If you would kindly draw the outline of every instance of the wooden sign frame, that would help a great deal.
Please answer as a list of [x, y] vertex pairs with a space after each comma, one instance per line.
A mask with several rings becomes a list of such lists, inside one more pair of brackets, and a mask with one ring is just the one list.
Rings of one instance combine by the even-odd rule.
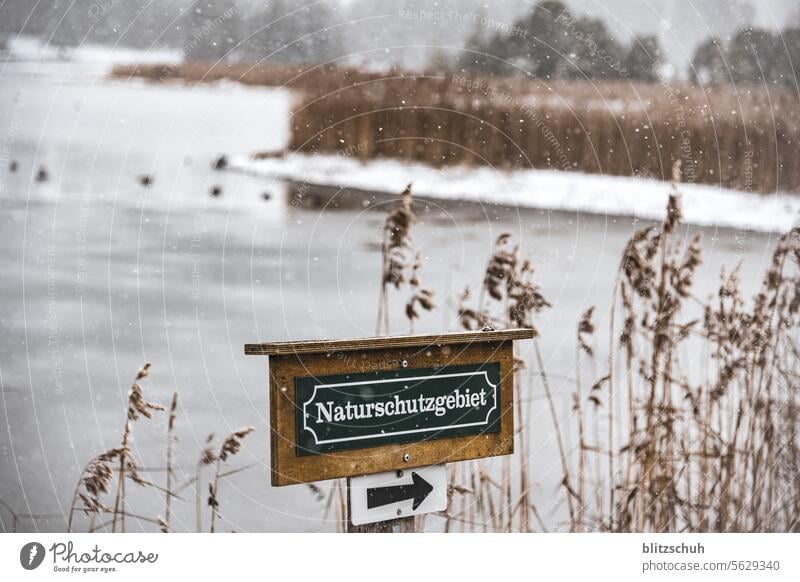
[[[349, 340], [262, 343], [245, 345], [245, 355], [268, 355], [272, 486], [282, 486], [495, 456], [513, 454], [514, 406], [513, 339], [531, 339], [535, 333], [529, 329], [370, 338]], [[433, 439], [426, 439], [404, 444], [389, 444], [310, 455], [297, 455], [297, 408], [295, 378], [331, 376], [376, 371], [433, 368], [497, 362], [500, 369], [500, 428], [498, 432]]]

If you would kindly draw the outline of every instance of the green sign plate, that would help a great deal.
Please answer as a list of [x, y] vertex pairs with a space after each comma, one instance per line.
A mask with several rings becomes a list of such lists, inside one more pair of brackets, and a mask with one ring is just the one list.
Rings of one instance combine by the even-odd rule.
[[302, 456], [391, 444], [399, 444], [459, 436], [500, 432], [500, 363], [486, 363], [454, 366], [296, 378], [296, 409], [297, 455]]

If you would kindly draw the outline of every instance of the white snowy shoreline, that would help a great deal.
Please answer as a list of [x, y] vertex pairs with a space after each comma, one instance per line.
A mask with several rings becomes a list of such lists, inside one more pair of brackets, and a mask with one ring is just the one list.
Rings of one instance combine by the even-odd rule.
[[[364, 163], [345, 156], [290, 154], [280, 157], [255, 160], [245, 156], [233, 156], [230, 166], [235, 170], [266, 177], [319, 185], [398, 193], [411, 181], [415, 194], [421, 197], [445, 200], [461, 200], [521, 207], [584, 212], [603, 215], [626, 216], [657, 220], [663, 218], [671, 185], [661, 181], [543, 170], [502, 171], [494, 169], [460, 167], [437, 169], [422, 164], [383, 160]], [[681, 184], [680, 188], [685, 221], [690, 224], [740, 229], [761, 232], [787, 232], [800, 219], [800, 196], [786, 193], [761, 194], [742, 192], [706, 185]]]

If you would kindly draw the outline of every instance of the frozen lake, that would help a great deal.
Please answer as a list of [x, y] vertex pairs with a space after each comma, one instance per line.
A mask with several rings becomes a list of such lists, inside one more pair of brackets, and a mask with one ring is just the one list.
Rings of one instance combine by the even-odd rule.
[[[260, 178], [212, 171], [210, 163], [219, 152], [241, 153], [282, 148], [288, 138], [290, 98], [284, 91], [223, 85], [194, 88], [105, 81], [100, 68], [89, 65], [0, 64], [0, 131], [3, 140], [0, 173], [0, 298], [0, 419], [0, 499], [17, 512], [47, 515], [20, 521], [19, 529], [62, 531], [79, 469], [94, 455], [117, 444], [122, 427], [127, 393], [135, 373], [145, 361], [153, 365], [145, 390], [148, 398], [167, 404], [174, 390], [180, 393], [177, 454], [179, 466], [190, 478], [208, 433], [220, 436], [247, 424], [256, 428], [233, 465], [256, 465], [226, 481], [221, 490], [223, 530], [280, 531], [328, 531], [336, 526], [322, 520], [324, 506], [303, 486], [276, 489], [269, 487], [266, 370], [264, 359], [242, 355], [244, 342], [359, 337], [374, 334], [383, 214], [368, 208], [294, 208], [287, 204], [285, 185]], [[468, 284], [476, 290], [494, 239], [502, 232], [512, 233], [532, 260], [544, 295], [554, 306], [538, 320], [544, 356], [563, 414], [569, 414], [577, 319], [590, 305], [598, 305], [598, 327], [604, 330], [615, 273], [624, 244], [637, 225], [632, 219], [433, 201], [420, 207], [415, 239], [426, 255], [420, 277], [436, 292], [438, 307], [415, 327], [418, 332], [456, 330], [456, 295]], [[696, 290], [701, 297], [713, 291], [722, 265], [742, 264], [742, 280], [748, 293], [757, 288], [776, 236], [702, 228], [704, 257]], [[538, 476], [533, 500], [545, 508], [559, 481], [551, 423], [537, 382], [528, 396], [543, 405], [533, 407], [531, 464]], [[146, 467], [161, 465], [166, 421], [162, 416], [136, 424], [134, 452]], [[187, 501], [177, 503], [174, 527], [179, 530], [194, 529], [194, 500], [189, 490]], [[160, 500], [141, 498], [140, 513], [162, 513]], [[38, 183], [33, 178], [41, 164], [48, 168], [49, 181]], [[392, 333], [408, 331], [397, 308]], [[152, 187], [142, 187], [139, 175], [153, 175]], [[129, 532], [153, 527], [130, 520]], [[1, 509], [2, 529], [9, 529], [8, 515]], [[213, 185], [222, 188], [219, 198], [208, 195]], [[18, 160], [17, 172], [9, 172], [9, 160]], [[680, 230], [688, 238], [697, 229]]]

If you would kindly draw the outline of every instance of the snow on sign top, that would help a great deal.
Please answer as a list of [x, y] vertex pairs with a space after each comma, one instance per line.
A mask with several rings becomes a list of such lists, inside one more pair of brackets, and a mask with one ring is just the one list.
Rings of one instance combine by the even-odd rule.
[[361, 349], [454, 344], [458, 343], [487, 342], [502, 340], [529, 339], [534, 338], [534, 331], [530, 329], [510, 329], [504, 330], [453, 332], [431, 335], [395, 336], [387, 336], [340, 340], [314, 340], [291, 342], [273, 342], [250, 344], [245, 344], [245, 355], [276, 355], [360, 350]]
[[513, 340], [533, 338], [532, 329], [511, 330], [306, 342], [286, 342], [246, 345], [246, 354], [269, 356], [269, 376], [272, 484], [278, 486], [377, 473], [513, 453]]

